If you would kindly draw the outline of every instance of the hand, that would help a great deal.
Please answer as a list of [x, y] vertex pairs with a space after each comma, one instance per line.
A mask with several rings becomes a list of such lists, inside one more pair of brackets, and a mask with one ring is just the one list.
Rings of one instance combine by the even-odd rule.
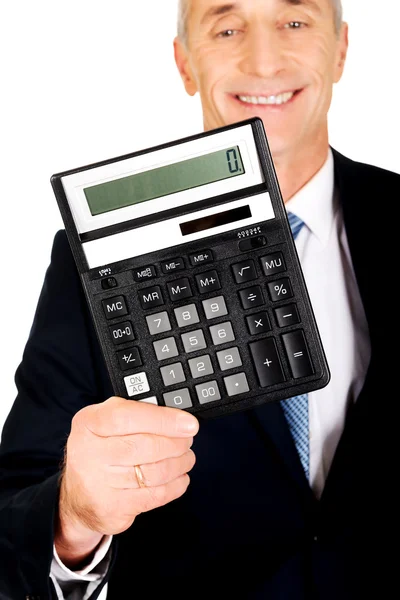
[[[78, 412], [72, 420], [71, 430], [67, 443], [60, 493], [59, 516], [55, 542], [61, 559], [60, 550], [72, 557], [75, 539], [76, 556], [82, 557], [89, 552], [83, 552], [86, 540], [92, 551], [104, 534], [112, 535], [126, 530], [140, 513], [148, 511], [165, 504], [181, 496], [189, 485], [188, 473], [195, 465], [195, 456], [191, 448], [199, 423], [194, 416], [182, 410], [113, 397], [102, 403], [88, 406]], [[139, 465], [143, 475], [145, 487], [140, 487], [134, 465]]]

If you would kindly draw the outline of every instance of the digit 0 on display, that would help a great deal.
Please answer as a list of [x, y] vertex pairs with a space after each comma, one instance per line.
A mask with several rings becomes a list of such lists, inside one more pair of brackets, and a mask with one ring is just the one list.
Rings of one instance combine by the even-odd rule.
[[241, 170], [237, 157], [237, 153], [235, 149], [231, 149], [226, 152], [228, 162], [229, 172], [232, 173], [236, 173]]

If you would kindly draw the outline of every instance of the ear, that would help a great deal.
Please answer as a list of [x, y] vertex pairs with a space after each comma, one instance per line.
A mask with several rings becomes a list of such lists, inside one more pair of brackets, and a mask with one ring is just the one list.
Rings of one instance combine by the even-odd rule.
[[184, 47], [180, 39], [176, 37], [173, 42], [174, 48], [174, 56], [177, 67], [180, 74], [185, 87], [186, 91], [189, 95], [194, 96], [198, 90], [197, 89], [197, 85], [190, 66], [188, 52]]
[[341, 79], [343, 72], [347, 54], [348, 46], [348, 24], [343, 21], [341, 28], [338, 39], [337, 44], [337, 52], [335, 68], [334, 73], [334, 82], [337, 83]]

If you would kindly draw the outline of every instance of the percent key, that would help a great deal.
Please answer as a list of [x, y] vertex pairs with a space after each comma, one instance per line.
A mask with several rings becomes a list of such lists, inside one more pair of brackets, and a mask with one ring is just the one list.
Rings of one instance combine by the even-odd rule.
[[271, 300], [274, 302], [287, 299], [293, 297], [293, 291], [290, 282], [289, 278], [283, 278], [278, 280], [271, 282], [267, 284], [268, 289]]

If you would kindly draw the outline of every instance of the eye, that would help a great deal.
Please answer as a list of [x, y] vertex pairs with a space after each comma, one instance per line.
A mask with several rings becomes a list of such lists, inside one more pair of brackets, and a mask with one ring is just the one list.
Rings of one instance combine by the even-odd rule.
[[227, 38], [232, 37], [238, 33], [238, 31], [233, 29], [226, 29], [228, 30], [224, 30], [218, 33], [216, 37], [219, 38]]
[[298, 21], [290, 21], [290, 22], [285, 24], [284, 27], [284, 28], [291, 29], [299, 29], [305, 27], [306, 25], [305, 23]]

